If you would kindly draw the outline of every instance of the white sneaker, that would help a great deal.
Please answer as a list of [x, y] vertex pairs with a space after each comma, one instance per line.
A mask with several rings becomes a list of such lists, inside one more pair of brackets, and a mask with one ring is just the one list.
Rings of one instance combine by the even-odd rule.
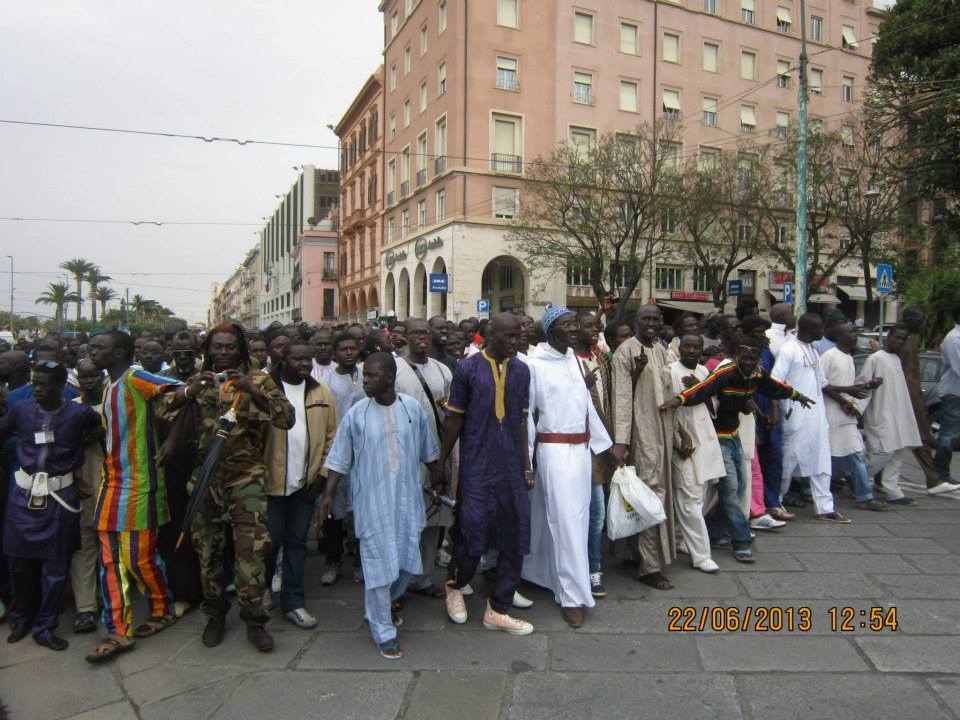
[[531, 634], [534, 629], [532, 624], [523, 620], [515, 618], [507, 614], [496, 613], [490, 606], [488, 601], [483, 619], [483, 624], [485, 628], [495, 630], [503, 630], [513, 635], [523, 636]]
[[689, 555], [689, 550], [684, 540], [681, 539], [676, 542], [676, 548], [677, 552], [682, 554]]
[[288, 620], [302, 629], [313, 629], [317, 624], [318, 620], [303, 608], [298, 608], [285, 613], [285, 616]]
[[462, 591], [446, 586], [446, 607], [448, 616], [452, 622], [459, 624], [465, 624], [468, 616]]
[[704, 573], [713, 574], [718, 572], [720, 568], [718, 564], [710, 558], [709, 558], [693, 566]]
[[770, 531], [778, 529], [786, 525], [785, 521], [778, 520], [774, 518], [769, 514], [764, 514], [764, 515], [751, 519], [749, 524], [751, 529], [766, 531]]
[[472, 587], [468, 582], [462, 589], [461, 587], [461, 592], [464, 597], [469, 597], [473, 595], [475, 591], [474, 591]]
[[534, 602], [519, 593], [515, 591], [513, 596], [512, 603], [513, 607], [521, 609], [526, 609], [532, 606]]
[[928, 489], [927, 491], [929, 495], [936, 495], [943, 494], [960, 490], [960, 483], [955, 483], [943, 481]]

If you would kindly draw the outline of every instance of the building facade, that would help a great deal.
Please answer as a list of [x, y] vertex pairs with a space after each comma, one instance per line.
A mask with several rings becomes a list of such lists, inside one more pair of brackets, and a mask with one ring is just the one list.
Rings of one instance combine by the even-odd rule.
[[[808, 0], [804, 19], [797, 0], [640, 0], [491, 0], [474, 4], [446, 0], [382, 0], [384, 26], [384, 149], [381, 274], [382, 309], [402, 316], [444, 314], [455, 319], [477, 314], [479, 300], [489, 301], [491, 311], [517, 308], [532, 314], [549, 302], [594, 305], [591, 289], [563, 273], [537, 273], [524, 266], [507, 242], [508, 226], [523, 201], [525, 168], [536, 156], [548, 157], [559, 141], [590, 145], [603, 133], [624, 132], [667, 118], [682, 126], [682, 145], [674, 150], [679, 158], [734, 149], [744, 137], [782, 139], [796, 122], [798, 101], [795, 67], [800, 53], [800, 22], [808, 24], [811, 126], [840, 131], [855, 115], [867, 82], [871, 43], [883, 14], [864, 0]], [[661, 265], [652, 268], [637, 294], [679, 309], [705, 310], [710, 300], [690, 267]], [[790, 270], [763, 258], [740, 269], [743, 292], [755, 294], [764, 306], [780, 298]], [[836, 275], [847, 283], [858, 311], [863, 272], [854, 263], [838, 268]], [[446, 284], [447, 294], [433, 292]]]
[[383, 69], [382, 65], [367, 81], [335, 128], [340, 144], [341, 185], [340, 192], [340, 212], [341, 234], [339, 271], [340, 277], [340, 318], [346, 321], [364, 320], [368, 314], [377, 315], [380, 304], [380, 234], [378, 226], [382, 209], [383, 145]]
[[340, 239], [334, 220], [328, 219], [319, 223], [316, 228], [304, 232], [298, 245], [298, 254], [295, 260], [295, 273], [293, 281], [294, 298], [293, 321], [298, 322], [302, 321], [313, 324], [336, 322], [338, 316], [337, 309], [338, 279], [336, 269]]

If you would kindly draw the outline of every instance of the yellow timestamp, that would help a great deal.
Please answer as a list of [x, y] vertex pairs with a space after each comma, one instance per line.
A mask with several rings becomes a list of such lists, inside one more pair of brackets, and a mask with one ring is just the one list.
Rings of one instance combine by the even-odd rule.
[[828, 607], [827, 612], [832, 632], [854, 632], [859, 629], [874, 632], [890, 631], [895, 632], [899, 625], [897, 606], [883, 607], [856, 608], [848, 606]]
[[[768, 633], [795, 632], [804, 633], [813, 632], [825, 618], [808, 606], [753, 606], [737, 607], [715, 606], [675, 606], [668, 609], [667, 632], [747, 632]], [[874, 607], [860, 608], [848, 606], [831, 606], [826, 609], [826, 621], [831, 632], [854, 632], [858, 630], [874, 632], [897, 631], [899, 624], [897, 607]]]

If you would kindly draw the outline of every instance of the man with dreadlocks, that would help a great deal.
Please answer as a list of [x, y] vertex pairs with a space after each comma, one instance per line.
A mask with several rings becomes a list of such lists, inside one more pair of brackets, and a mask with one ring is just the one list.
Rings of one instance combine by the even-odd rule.
[[200, 556], [203, 596], [203, 611], [209, 619], [201, 637], [205, 646], [214, 647], [222, 642], [229, 605], [225, 599], [224, 558], [228, 529], [232, 530], [234, 550], [237, 597], [241, 617], [247, 625], [247, 639], [263, 653], [273, 649], [273, 639], [264, 627], [270, 617], [263, 607], [265, 584], [265, 560], [269, 537], [266, 521], [267, 497], [265, 487], [268, 471], [264, 458], [267, 424], [287, 431], [294, 426], [295, 411], [269, 374], [251, 372], [250, 359], [242, 328], [235, 324], [223, 324], [211, 329], [204, 346], [204, 363], [202, 371], [190, 380], [186, 396], [198, 404], [201, 424], [199, 442], [200, 464], [217, 432], [219, 419], [230, 407], [235, 407], [237, 421], [227, 438], [208, 493], [204, 498], [192, 526], [192, 540]]

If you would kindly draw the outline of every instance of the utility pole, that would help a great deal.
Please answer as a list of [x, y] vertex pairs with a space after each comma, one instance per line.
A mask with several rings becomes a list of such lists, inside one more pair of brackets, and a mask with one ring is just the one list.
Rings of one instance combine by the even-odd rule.
[[125, 291], [124, 314], [124, 322], [129, 332], [129, 288], [126, 288]]
[[10, 261], [10, 316], [9, 321], [11, 334], [14, 340], [16, 339], [15, 321], [14, 312], [14, 259], [12, 255], [7, 255]]
[[807, 18], [805, 8], [805, 0], [800, 0], [801, 49], [799, 67], [799, 91], [797, 180], [796, 219], [796, 245], [794, 275], [795, 294], [794, 299], [794, 310], [797, 317], [806, 313], [808, 289], [807, 279], [807, 106], [808, 98], [807, 75]]

